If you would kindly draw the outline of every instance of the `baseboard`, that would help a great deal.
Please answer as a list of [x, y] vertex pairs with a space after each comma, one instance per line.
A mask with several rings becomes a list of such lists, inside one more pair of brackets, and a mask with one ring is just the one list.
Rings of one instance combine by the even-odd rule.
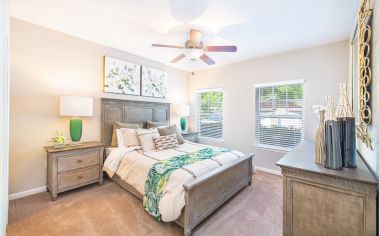
[[17, 199], [31, 195], [47, 191], [47, 187], [46, 186], [42, 186], [40, 187], [39, 187], [32, 189], [16, 193], [10, 194], [9, 196], [9, 200], [13, 200]]
[[262, 167], [256, 166], [255, 165], [255, 169], [259, 171], [265, 172], [277, 175], [282, 176], [282, 173], [279, 171], [274, 170]]

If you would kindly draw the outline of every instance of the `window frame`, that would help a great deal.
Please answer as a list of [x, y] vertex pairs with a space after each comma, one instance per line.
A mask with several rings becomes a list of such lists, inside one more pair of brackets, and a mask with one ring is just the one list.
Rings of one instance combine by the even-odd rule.
[[[225, 105], [224, 89], [222, 88], [217, 88], [211, 88], [201, 89], [197, 89], [195, 94], [196, 114], [196, 120], [197, 130], [199, 134], [199, 140], [209, 141], [214, 142], [218, 142], [220, 143], [224, 141], [224, 103]], [[222, 117], [222, 129], [221, 138], [215, 138], [203, 136], [201, 136], [200, 121], [200, 108], [197, 100], [200, 93], [205, 93], [207, 92], [222, 92], [223, 94], [222, 109], [221, 113]]]
[[301, 141], [305, 140], [305, 113], [306, 109], [305, 104], [306, 100], [305, 99], [306, 95], [305, 94], [305, 87], [306, 81], [302, 79], [303, 80], [294, 80], [282, 81], [263, 83], [258, 83], [254, 85], [254, 118], [255, 125], [254, 126], [254, 142], [253, 147], [259, 149], [270, 151], [280, 152], [285, 153], [291, 151], [294, 147], [293, 148], [289, 148], [272, 145], [258, 143], [257, 128], [258, 128], [257, 119], [257, 107], [256, 107], [258, 103], [256, 99], [257, 99], [257, 88], [267, 87], [280, 86], [287, 85], [302, 84], [303, 88], [303, 112], [301, 117], [302, 117], [303, 122], [302, 137]]

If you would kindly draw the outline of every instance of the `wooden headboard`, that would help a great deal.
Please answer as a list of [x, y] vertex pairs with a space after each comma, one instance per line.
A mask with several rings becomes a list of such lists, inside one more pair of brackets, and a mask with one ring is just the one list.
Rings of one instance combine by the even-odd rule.
[[110, 147], [112, 137], [113, 125], [115, 121], [126, 123], [143, 123], [146, 128], [146, 121], [163, 122], [169, 123], [170, 119], [170, 103], [136, 101], [115, 99], [105, 98], [101, 98], [102, 112], [101, 142]]

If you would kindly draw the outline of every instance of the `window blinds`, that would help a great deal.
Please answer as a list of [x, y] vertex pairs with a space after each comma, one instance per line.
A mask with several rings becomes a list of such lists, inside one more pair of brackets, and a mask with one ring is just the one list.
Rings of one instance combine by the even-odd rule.
[[265, 84], [260, 84], [255, 86], [255, 96], [256, 101], [255, 105], [256, 109], [256, 145], [261, 147], [286, 150], [290, 150], [291, 149], [304, 139], [304, 81], [286, 81], [288, 82]]
[[222, 139], [223, 135], [223, 89], [213, 89], [211, 90], [202, 90], [197, 92], [197, 126], [201, 137], [203, 138]]

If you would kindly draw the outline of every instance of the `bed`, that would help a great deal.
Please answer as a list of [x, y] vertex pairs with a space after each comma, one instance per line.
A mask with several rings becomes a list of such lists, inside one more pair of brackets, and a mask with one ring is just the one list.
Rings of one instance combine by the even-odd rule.
[[[249, 154], [242, 156], [235, 160], [228, 162], [220, 167], [187, 182], [183, 184], [185, 205], [175, 223], [184, 228], [184, 235], [191, 235], [194, 228], [229, 199], [243, 188], [247, 186], [251, 185], [253, 165], [252, 160], [253, 155]], [[165, 122], [169, 123], [170, 111], [170, 103], [136, 101], [102, 98], [102, 131], [101, 138], [103, 143], [110, 147], [114, 121], [129, 123], [143, 123], [147, 121], [161, 122]], [[121, 179], [117, 174], [112, 176], [112, 180], [125, 189], [140, 199], [143, 199], [143, 195], [135, 187]]]

